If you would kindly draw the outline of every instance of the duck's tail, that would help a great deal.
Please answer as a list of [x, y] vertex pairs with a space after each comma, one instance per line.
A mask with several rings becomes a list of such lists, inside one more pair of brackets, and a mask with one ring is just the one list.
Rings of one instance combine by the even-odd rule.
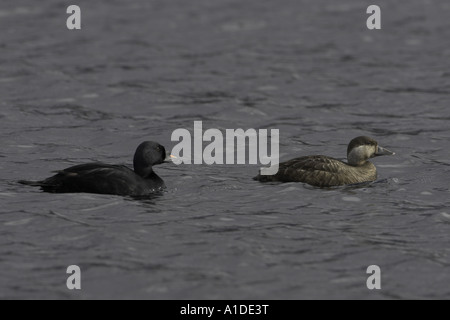
[[43, 182], [41, 181], [31, 181], [23, 180], [19, 180], [18, 183], [24, 185], [36, 187], [41, 187], [43, 186]]

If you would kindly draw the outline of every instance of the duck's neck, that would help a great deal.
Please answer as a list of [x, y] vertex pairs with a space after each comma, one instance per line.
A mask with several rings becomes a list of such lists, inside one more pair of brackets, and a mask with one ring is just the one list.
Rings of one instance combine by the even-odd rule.
[[347, 156], [348, 164], [352, 166], [362, 166], [366, 163], [368, 159], [367, 152], [366, 148], [363, 146], [359, 146], [361, 147], [354, 148]]
[[141, 177], [145, 179], [149, 179], [153, 177], [153, 176], [157, 176], [154, 172], [152, 168], [151, 167], [148, 167], [144, 168], [135, 168], [135, 173]]
[[365, 165], [370, 162], [366, 160], [360, 161], [351, 161], [349, 158], [347, 164], [354, 167], [360, 167]]
[[158, 187], [164, 186], [164, 181], [152, 170], [150, 174], [149, 174], [144, 177], [143, 178], [148, 181], [147, 182], [153, 186], [155, 185]]
[[164, 188], [165, 185], [163, 180], [151, 169], [153, 168], [145, 168], [145, 169], [137, 171], [134, 172], [146, 181], [145, 182], [148, 186], [149, 188], [154, 189], [160, 188]]

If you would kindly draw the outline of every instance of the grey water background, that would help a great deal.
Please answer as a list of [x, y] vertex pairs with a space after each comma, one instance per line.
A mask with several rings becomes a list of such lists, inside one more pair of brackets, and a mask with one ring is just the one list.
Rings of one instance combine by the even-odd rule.
[[[382, 9], [382, 31], [368, 31], [366, 8], [374, 1], [276, 0], [197, 0], [75, 1], [82, 9], [82, 31], [69, 31], [66, 27], [66, 8], [73, 2], [50, 0], [43, 1], [1, 0], [0, 11], [0, 299], [102, 299], [313, 299], [317, 298], [348, 299], [450, 298], [449, 199], [450, 161], [450, 2], [445, 0], [375, 1]], [[299, 184], [264, 185], [252, 180], [260, 166], [159, 166], [156, 170], [169, 186], [167, 192], [146, 200], [90, 194], [48, 194], [15, 183], [21, 179], [40, 179], [68, 166], [93, 161], [130, 164], [136, 145], [145, 140], [156, 140], [170, 149], [177, 143], [170, 141], [173, 130], [180, 128], [192, 129], [195, 120], [202, 120], [205, 129], [263, 128], [280, 130], [282, 160], [309, 154], [325, 154], [343, 159], [349, 139], [361, 135], [374, 136], [382, 145], [397, 152], [397, 156], [374, 159], [379, 171], [379, 180], [372, 184], [323, 190]], [[75, 264], [82, 268], [82, 291], [73, 292], [66, 289], [66, 267]], [[382, 291], [368, 291], [366, 268], [378, 264], [382, 272]]]

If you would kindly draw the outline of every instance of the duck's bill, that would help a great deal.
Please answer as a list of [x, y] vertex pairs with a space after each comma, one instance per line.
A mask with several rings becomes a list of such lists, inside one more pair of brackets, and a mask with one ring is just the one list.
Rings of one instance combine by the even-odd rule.
[[176, 159], [178, 158], [172, 155], [169, 155], [169, 157], [168, 155], [164, 161], [164, 163], [169, 163], [173, 162], [174, 159]]
[[375, 155], [376, 156], [395, 155], [395, 153], [389, 150], [379, 146], [378, 145], [378, 149]]

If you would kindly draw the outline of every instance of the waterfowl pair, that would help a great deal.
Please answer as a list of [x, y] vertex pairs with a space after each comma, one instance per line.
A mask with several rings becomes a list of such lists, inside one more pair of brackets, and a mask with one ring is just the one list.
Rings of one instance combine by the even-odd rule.
[[[164, 181], [154, 172], [153, 166], [172, 160], [166, 154], [165, 148], [156, 142], [144, 142], [137, 148], [134, 158], [134, 171], [125, 166], [100, 163], [83, 164], [60, 171], [55, 175], [42, 181], [20, 181], [20, 183], [41, 188], [44, 192], [61, 193], [85, 193], [106, 194], [128, 196], [146, 196], [165, 187]], [[300, 157], [280, 164], [278, 173], [271, 176], [258, 175], [255, 180], [263, 182], [301, 182], [320, 187], [331, 187], [373, 181], [377, 179], [377, 171], [375, 166], [368, 160], [377, 156], [390, 155], [394, 153], [378, 145], [376, 141], [371, 138], [363, 136], [352, 140], [348, 146], [347, 153], [347, 163], [327, 156], [320, 155]]]

